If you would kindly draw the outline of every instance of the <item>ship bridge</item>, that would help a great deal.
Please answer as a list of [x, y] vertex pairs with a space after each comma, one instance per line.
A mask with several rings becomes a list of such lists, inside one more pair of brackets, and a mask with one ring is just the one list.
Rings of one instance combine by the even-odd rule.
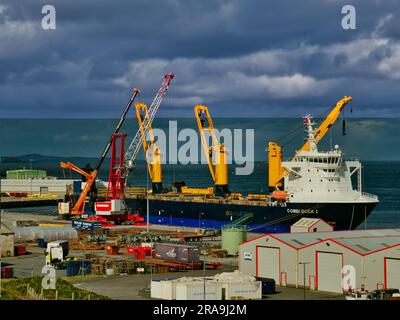
[[343, 160], [343, 154], [337, 144], [332, 150], [326, 151], [319, 151], [315, 142], [313, 124], [310, 118], [308, 118], [306, 131], [310, 145], [310, 150], [304, 150], [297, 154], [295, 158], [290, 161], [283, 161], [282, 166], [287, 172], [284, 178], [284, 186], [285, 190], [289, 195], [289, 201], [294, 202], [335, 202], [339, 203], [344, 202], [378, 202], [376, 198], [367, 195], [362, 192], [362, 166], [359, 160], [355, 160], [347, 161]]

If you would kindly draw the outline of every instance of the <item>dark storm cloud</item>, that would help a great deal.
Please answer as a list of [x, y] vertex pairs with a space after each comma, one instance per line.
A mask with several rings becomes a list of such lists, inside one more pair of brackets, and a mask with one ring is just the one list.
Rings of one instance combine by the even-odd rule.
[[51, 2], [57, 9], [57, 30], [45, 31], [41, 29], [41, 9], [48, 1], [27, 0], [17, 1], [3, 1], [0, 7], [0, 117], [117, 117], [133, 87], [141, 87], [144, 102], [150, 102], [161, 81], [163, 73], [172, 71], [176, 73], [164, 108], [160, 109], [160, 116], [191, 116], [194, 103], [206, 103], [218, 116], [241, 116], [246, 109], [246, 116], [298, 116], [308, 112], [320, 113], [344, 95], [352, 95], [360, 116], [400, 116], [398, 108], [400, 69], [400, 4], [396, 1], [351, 1], [357, 10], [357, 30], [345, 31], [340, 26], [342, 6], [349, 3], [342, 1], [326, 0], [317, 2], [312, 0], [292, 1], [181, 1], [177, 0], [151, 1], [108, 1], [104, 0], [68, 1], [55, 0]]

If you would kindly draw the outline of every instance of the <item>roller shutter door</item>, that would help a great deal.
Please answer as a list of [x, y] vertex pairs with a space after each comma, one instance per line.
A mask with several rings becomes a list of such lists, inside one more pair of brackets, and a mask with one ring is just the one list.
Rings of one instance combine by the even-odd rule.
[[339, 293], [343, 293], [342, 286], [342, 254], [330, 253], [318, 252], [317, 255], [318, 255], [317, 259], [318, 263], [317, 269], [318, 275], [318, 290], [323, 291]]
[[389, 288], [400, 289], [400, 259], [388, 258], [386, 258], [386, 287]]
[[280, 248], [264, 247], [257, 247], [257, 251], [258, 253], [257, 257], [258, 275], [259, 277], [268, 278], [274, 279], [279, 284], [279, 256], [280, 256], [279, 252]]

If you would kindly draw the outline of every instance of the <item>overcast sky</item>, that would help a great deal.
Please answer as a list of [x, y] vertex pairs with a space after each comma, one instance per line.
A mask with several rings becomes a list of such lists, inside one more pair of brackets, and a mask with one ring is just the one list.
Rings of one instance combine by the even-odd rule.
[[[393, 0], [350, 1], [326, 0], [267, 1], [167, 0], [116, 1], [98, 0], [73, 1], [57, 0], [3, 0], [0, 5], [0, 118], [114, 118], [118, 117], [134, 86], [142, 89], [141, 99], [149, 104], [166, 72], [174, 72], [176, 76], [159, 114], [163, 117], [192, 116], [194, 103], [203, 103], [213, 110], [213, 115], [226, 117], [301, 116], [309, 112], [317, 115], [345, 95], [352, 95], [354, 113], [360, 117], [400, 117], [400, 2]], [[341, 7], [350, 3], [356, 7], [356, 30], [343, 30], [341, 26]], [[47, 3], [56, 7], [56, 30], [42, 30], [42, 7]]]

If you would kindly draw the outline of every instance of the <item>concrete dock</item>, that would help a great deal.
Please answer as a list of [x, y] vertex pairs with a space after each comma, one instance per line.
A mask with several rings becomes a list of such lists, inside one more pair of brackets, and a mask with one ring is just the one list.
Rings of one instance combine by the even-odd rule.
[[0, 198], [1, 208], [7, 209], [9, 208], [32, 207], [47, 206], [52, 205], [56, 206], [59, 201], [62, 200], [62, 197], [36, 197], [38, 198], [32, 197], [2, 197]]

